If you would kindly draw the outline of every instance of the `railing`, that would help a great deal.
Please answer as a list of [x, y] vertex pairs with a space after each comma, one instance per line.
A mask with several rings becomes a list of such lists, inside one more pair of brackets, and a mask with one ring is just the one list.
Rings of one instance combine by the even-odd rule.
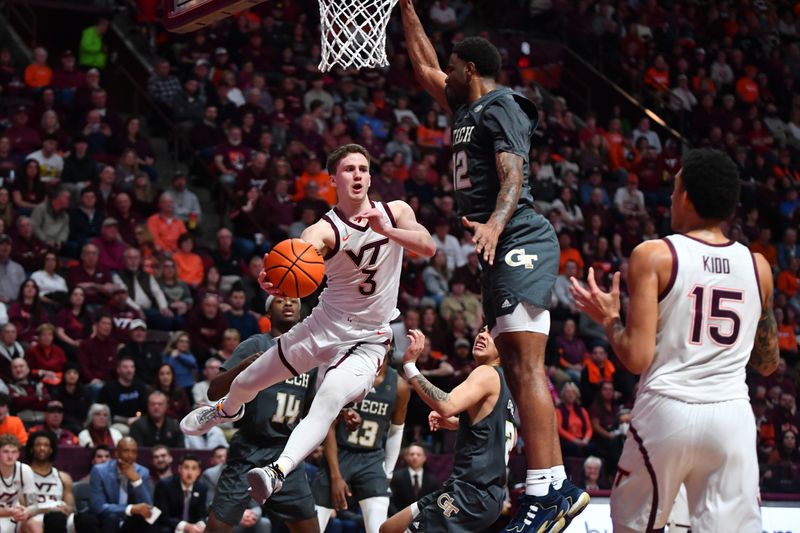
[[17, 32], [26, 44], [32, 47], [37, 45], [37, 36], [38, 18], [32, 7], [28, 3], [22, 2], [15, 2], [7, 0], [3, 2], [3, 12], [7, 21]]

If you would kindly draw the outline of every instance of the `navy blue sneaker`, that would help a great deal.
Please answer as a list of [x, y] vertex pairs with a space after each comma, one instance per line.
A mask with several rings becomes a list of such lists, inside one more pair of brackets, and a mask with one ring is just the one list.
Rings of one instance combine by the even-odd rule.
[[566, 524], [566, 515], [569, 510], [569, 504], [565, 498], [551, 486], [547, 495], [539, 497], [527, 495], [521, 496], [517, 514], [503, 531], [517, 533], [557, 533], [563, 530]]
[[564, 530], [570, 524], [573, 519], [581, 513], [590, 502], [590, 497], [588, 493], [575, 485], [569, 480], [564, 480], [561, 487], [558, 491], [569, 505], [569, 509], [565, 517], [565, 523]]

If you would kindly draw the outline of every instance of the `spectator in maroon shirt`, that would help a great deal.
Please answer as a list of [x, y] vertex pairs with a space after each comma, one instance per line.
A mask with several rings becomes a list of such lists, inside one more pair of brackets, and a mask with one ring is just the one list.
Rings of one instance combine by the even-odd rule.
[[111, 216], [104, 219], [101, 227], [100, 236], [92, 239], [90, 243], [95, 245], [99, 251], [98, 268], [109, 271], [121, 271], [124, 267], [124, 253], [128, 246], [121, 239], [117, 220]]
[[113, 326], [112, 337], [119, 343], [127, 343], [130, 339], [131, 325], [135, 319], [145, 320], [145, 314], [139, 309], [135, 308], [128, 303], [129, 294], [125, 285], [116, 285], [113, 290], [112, 296], [104, 312], [112, 317], [114, 328]]
[[15, 111], [12, 117], [12, 125], [3, 134], [11, 139], [12, 147], [12, 153], [22, 156], [31, 153], [36, 150], [41, 146], [41, 139], [37, 130], [29, 125], [29, 112], [28, 108], [24, 106], [20, 106]]
[[23, 164], [12, 186], [12, 196], [15, 207], [22, 212], [29, 213], [37, 205], [41, 203], [45, 200], [47, 190], [45, 185], [41, 179], [40, 167], [38, 161], [31, 159], [27, 159]]
[[65, 50], [61, 56], [61, 66], [54, 70], [52, 82], [53, 87], [58, 91], [58, 99], [67, 106], [73, 102], [77, 89], [86, 85], [86, 74], [81, 70], [76, 68], [76, 58], [71, 50]]
[[272, 186], [272, 190], [261, 199], [259, 211], [262, 213], [268, 226], [279, 229], [284, 233], [288, 232], [289, 227], [294, 221], [294, 213], [295, 205], [289, 193], [290, 181], [291, 177], [281, 176], [274, 179]]
[[92, 330], [92, 320], [85, 304], [85, 291], [80, 287], [74, 287], [70, 292], [68, 304], [58, 312], [55, 323], [56, 327], [56, 333], [60, 345], [70, 356], [73, 361], [80, 343], [83, 339], [88, 338]]
[[34, 272], [40, 268], [48, 251], [48, 246], [34, 235], [32, 220], [26, 216], [20, 216], [16, 222], [16, 231], [12, 235], [12, 259], [17, 262], [24, 268], [26, 272]]
[[16, 358], [11, 363], [11, 379], [8, 384], [11, 410], [27, 424], [37, 423], [42, 421], [44, 417], [44, 411], [50, 399], [48, 391], [42, 382], [38, 382], [31, 379], [31, 373], [28, 364], [24, 358]]
[[47, 312], [43, 306], [40, 299], [38, 286], [35, 281], [31, 279], [27, 279], [20, 287], [17, 299], [8, 309], [9, 322], [15, 325], [17, 329], [17, 340], [24, 345], [28, 345], [35, 340], [37, 326], [49, 320]]
[[61, 348], [54, 344], [55, 336], [55, 326], [50, 323], [43, 323], [37, 327], [36, 331], [38, 337], [37, 342], [30, 346], [26, 352], [25, 357], [33, 374], [50, 381], [50, 384], [54, 385], [60, 382], [60, 378], [57, 379], [55, 373], [62, 373], [67, 362], [66, 354]]
[[114, 378], [115, 374], [115, 361], [119, 344], [112, 336], [113, 328], [113, 318], [108, 315], [102, 315], [95, 321], [92, 336], [80, 342], [77, 354], [77, 358], [79, 363], [82, 382], [87, 384], [95, 399], [106, 382]]
[[252, 158], [245, 168], [237, 176], [234, 186], [234, 192], [238, 198], [244, 198], [251, 188], [255, 188], [262, 193], [268, 193], [269, 175], [268, 165], [269, 157], [266, 153], [258, 151], [254, 153]]
[[199, 366], [203, 366], [208, 358], [217, 354], [221, 346], [224, 332], [228, 325], [220, 308], [218, 295], [211, 293], [207, 293], [191, 313], [187, 321], [186, 331], [191, 335], [193, 351]]
[[133, 203], [129, 194], [125, 192], [121, 192], [114, 197], [111, 212], [113, 218], [117, 220], [117, 226], [120, 238], [128, 245], [132, 245], [136, 243], [135, 234], [136, 227], [147, 222], [143, 215], [133, 210]]
[[99, 253], [97, 246], [88, 242], [82, 249], [80, 259], [80, 264], [75, 266], [70, 269], [67, 281], [70, 288], [80, 287], [84, 290], [87, 304], [96, 306], [105, 304], [113, 289], [113, 285], [110, 273], [98, 265]]
[[370, 189], [370, 193], [377, 195], [377, 199], [386, 202], [405, 198], [406, 191], [404, 184], [401, 180], [395, 178], [395, 166], [391, 158], [383, 158], [381, 162], [379, 175], [373, 177]]
[[224, 133], [217, 123], [218, 113], [218, 108], [214, 105], [210, 105], [205, 108], [203, 120], [193, 125], [189, 132], [189, 139], [192, 146], [204, 156], [211, 160], [213, 154], [213, 148], [223, 142], [224, 138]]
[[233, 126], [228, 129], [227, 136], [227, 140], [216, 147], [213, 160], [215, 170], [224, 184], [230, 187], [234, 182], [238, 173], [243, 171], [250, 159], [252, 149], [243, 144], [242, 139], [242, 129], [237, 126]]
[[576, 336], [576, 322], [572, 319], [567, 319], [564, 323], [562, 334], [556, 337], [556, 342], [559, 358], [559, 365], [574, 383], [579, 383], [582, 370], [583, 370], [583, 362], [588, 353], [587, 348], [583, 340]]

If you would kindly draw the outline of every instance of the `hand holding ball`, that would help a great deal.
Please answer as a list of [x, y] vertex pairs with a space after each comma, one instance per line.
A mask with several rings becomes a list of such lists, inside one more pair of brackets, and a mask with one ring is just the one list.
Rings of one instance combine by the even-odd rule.
[[275, 245], [269, 253], [265, 254], [263, 262], [262, 280], [271, 284], [272, 290], [290, 297], [303, 298], [315, 292], [324, 278], [324, 261], [312, 244], [299, 239], [287, 239]]

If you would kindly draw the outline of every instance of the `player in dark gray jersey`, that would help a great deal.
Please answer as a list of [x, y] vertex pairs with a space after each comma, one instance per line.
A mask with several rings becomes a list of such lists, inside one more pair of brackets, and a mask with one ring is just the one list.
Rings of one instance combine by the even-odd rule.
[[389, 519], [381, 529], [381, 533], [401, 533], [408, 531], [415, 533], [469, 533], [487, 530], [500, 516], [504, 502], [508, 456], [516, 441], [517, 434], [514, 422], [515, 406], [500, 366], [500, 358], [488, 330], [484, 327], [476, 338], [473, 347], [473, 356], [478, 364], [464, 382], [448, 393], [436, 388], [416, 369], [416, 361], [425, 346], [425, 336], [416, 329], [409, 332], [410, 344], [403, 357], [405, 377], [422, 400], [433, 409], [429, 416], [430, 430], [447, 429], [458, 431], [453, 473], [440, 489], [426, 496]]
[[459, 213], [465, 226], [472, 231], [481, 263], [484, 312], [487, 323], [501, 353], [509, 386], [518, 405], [528, 467], [525, 496], [520, 503], [519, 512], [506, 530], [520, 532], [557, 532], [588, 505], [589, 495], [567, 480], [556, 429], [554, 406], [549, 392], [544, 357], [550, 326], [550, 296], [557, 275], [560, 251], [554, 230], [547, 220], [534, 210], [529, 167], [529, 153], [538, 115], [534, 104], [521, 95], [497, 85], [496, 79], [501, 67], [501, 58], [496, 48], [485, 39], [473, 37], [465, 39], [454, 46], [445, 74], [441, 69], [435, 52], [414, 10], [413, 0], [400, 0], [406, 42], [417, 79], [442, 107], [452, 111], [454, 186]]
[[[313, 392], [314, 379], [307, 372], [263, 390], [248, 404], [243, 418], [236, 424], [239, 429], [231, 441], [227, 462], [220, 477], [209, 512], [208, 532], [213, 533], [230, 532], [239, 522], [250, 501], [246, 474], [250, 469], [270, 464], [282, 451], [289, 436], [303, 414]], [[275, 338], [287, 331], [300, 320], [300, 300], [295, 298], [275, 297], [269, 307], [272, 328], [269, 334], [257, 334], [240, 343], [231, 356], [222, 366], [222, 372], [210, 382], [208, 394], [210, 400], [215, 401], [226, 394], [233, 379], [262, 353], [275, 344]], [[284, 521], [292, 533], [319, 533], [314, 502], [304, 469], [296, 469], [287, 476], [281, 491], [275, 494], [263, 507], [267, 516]]]
[[344, 421], [338, 421], [332, 426], [324, 444], [325, 463], [312, 483], [312, 488], [320, 521], [320, 529], [324, 531], [334, 509], [347, 509], [347, 497], [352, 496], [358, 501], [362, 512], [367, 533], [378, 533], [380, 526], [387, 520], [390, 501], [389, 482], [401, 448], [404, 423], [410, 392], [408, 384], [399, 378], [396, 371], [388, 367], [388, 361], [392, 358], [386, 357], [373, 389], [362, 401], [356, 403], [352, 408], [360, 417], [361, 423], [356, 430], [350, 431]]

